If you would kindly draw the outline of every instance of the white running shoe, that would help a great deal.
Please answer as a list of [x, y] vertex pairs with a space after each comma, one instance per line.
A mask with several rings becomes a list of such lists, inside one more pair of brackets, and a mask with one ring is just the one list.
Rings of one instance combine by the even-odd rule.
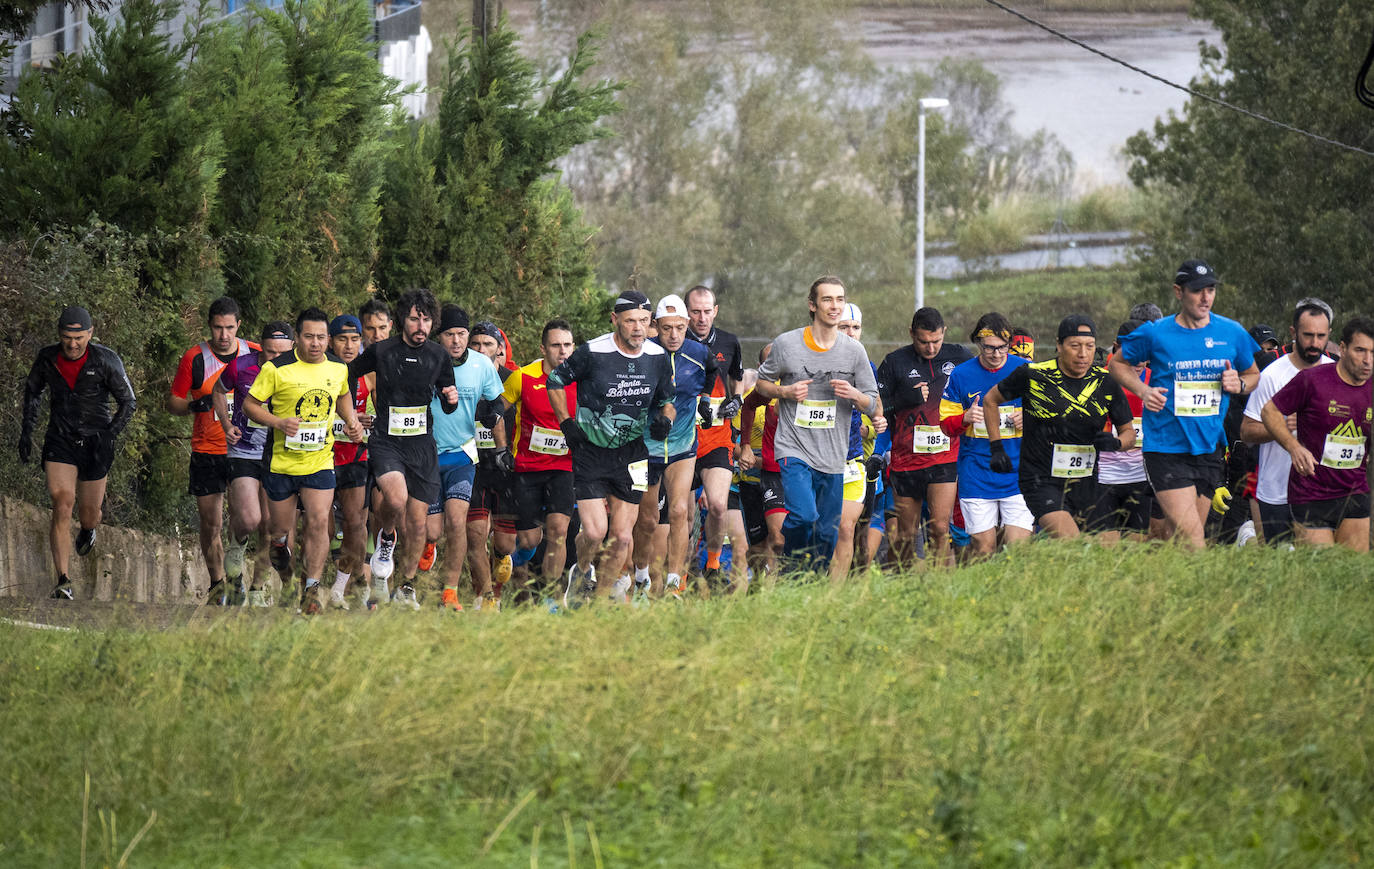
[[381, 605], [389, 605], [391, 602], [390, 593], [386, 579], [378, 578], [373, 578], [371, 586], [371, 599], [366, 601], [365, 607], [368, 609], [374, 609]]
[[247, 597], [247, 606], [261, 608], [266, 608], [272, 605], [265, 590], [258, 588], [248, 590]]
[[1237, 530], [1236, 546], [1243, 546], [1256, 539], [1257, 535], [1253, 520], [1246, 520]]
[[331, 589], [329, 601], [330, 608], [346, 611], [350, 611], [350, 606], [344, 594], [336, 589]]
[[627, 574], [619, 578], [613, 586], [611, 599], [617, 603], [629, 602], [629, 591], [633, 584], [632, 577]]
[[594, 565], [590, 565], [585, 575], [580, 573], [575, 563], [569, 570], [568, 581], [563, 600], [565, 609], [576, 609], [590, 602], [594, 597], [597, 584], [596, 574]]
[[231, 532], [229, 539], [224, 546], [224, 566], [226, 577], [235, 584], [243, 577], [246, 557], [245, 550], [247, 541], [237, 542]]
[[370, 560], [370, 565], [374, 579], [386, 580], [392, 575], [394, 568], [393, 556], [397, 540], [395, 530], [388, 541], [383, 532], [379, 531], [376, 539], [375, 550]]
[[398, 589], [394, 599], [397, 603], [408, 606], [413, 610], [418, 611], [422, 608], [418, 602], [416, 593], [413, 587], [408, 584], [403, 584]]

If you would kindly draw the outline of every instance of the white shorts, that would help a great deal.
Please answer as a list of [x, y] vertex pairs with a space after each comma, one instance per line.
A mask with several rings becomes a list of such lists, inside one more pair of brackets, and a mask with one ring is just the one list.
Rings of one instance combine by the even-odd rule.
[[964, 518], [965, 530], [970, 535], [982, 533], [1003, 526], [1014, 526], [1023, 528], [1029, 532], [1034, 530], [1034, 518], [1025, 503], [1023, 496], [1019, 493], [1014, 496], [997, 499], [959, 499], [959, 505]]

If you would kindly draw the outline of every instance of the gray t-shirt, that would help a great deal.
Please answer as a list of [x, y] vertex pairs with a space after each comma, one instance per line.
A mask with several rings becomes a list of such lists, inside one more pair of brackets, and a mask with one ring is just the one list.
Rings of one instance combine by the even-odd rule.
[[806, 400], [800, 403], [785, 398], [778, 401], [779, 423], [774, 437], [776, 459], [798, 458], [820, 473], [843, 474], [848, 451], [851, 413], [854, 403], [847, 399], [837, 398], [830, 384], [831, 379], [847, 380], [872, 400], [877, 397], [877, 384], [865, 350], [861, 344], [843, 333], [838, 333], [836, 343], [829, 350], [821, 351], [810, 341], [808, 326], [785, 333], [774, 340], [770, 356], [759, 369], [759, 377], [786, 386], [804, 380], [810, 380]]

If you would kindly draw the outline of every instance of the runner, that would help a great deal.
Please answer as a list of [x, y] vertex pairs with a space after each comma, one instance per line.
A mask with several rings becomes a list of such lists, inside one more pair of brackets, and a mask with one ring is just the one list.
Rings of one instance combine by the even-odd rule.
[[783, 485], [783, 494], [788, 514], [783, 524], [784, 558], [800, 565], [809, 557], [814, 560], [808, 569], [827, 570], [836, 544], [843, 503], [843, 482], [849, 443], [849, 424], [852, 409], [876, 414], [879, 404], [876, 381], [863, 346], [837, 330], [845, 308], [845, 289], [839, 277], [823, 276], [812, 283], [807, 296], [811, 325], [779, 335], [766, 361], [761, 365], [756, 390], [762, 399], [778, 399], [779, 424], [775, 437], [775, 448]]
[[193, 415], [189, 475], [189, 493], [196, 498], [199, 521], [199, 541], [209, 576], [208, 602], [215, 605], [230, 602], [225, 583], [223, 544], [221, 538], [224, 496], [229, 482], [228, 447], [222, 427], [215, 417], [211, 393], [225, 366], [235, 358], [253, 353], [260, 349], [256, 344], [238, 339], [241, 312], [234, 299], [226, 296], [215, 300], [210, 307], [208, 317], [211, 338], [189, 349], [182, 357], [172, 382], [167, 404], [168, 413], [178, 416]]
[[940, 402], [950, 373], [958, 365], [974, 358], [962, 345], [945, 342], [946, 325], [940, 312], [931, 306], [915, 311], [910, 326], [911, 344], [890, 353], [879, 367], [877, 378], [885, 409], [892, 421], [892, 446], [889, 479], [898, 520], [890, 530], [889, 544], [897, 565], [906, 567], [914, 556], [923, 505], [928, 504], [931, 518], [927, 526], [926, 558], [930, 558], [933, 550], [935, 564], [954, 566], [949, 543], [949, 521], [957, 495], [958, 434], [945, 434], [940, 425]]
[[438, 312], [433, 293], [423, 288], [405, 292], [398, 301], [396, 318], [402, 333], [369, 346], [348, 366], [350, 378], [376, 374], [372, 395], [375, 413], [368, 449], [368, 467], [382, 496], [378, 509], [380, 525], [370, 566], [373, 574], [372, 605], [388, 602], [387, 581], [394, 572], [399, 531], [404, 534], [399, 554], [404, 578], [397, 597], [414, 608], [419, 606], [411, 581], [417, 571], [429, 505], [439, 499], [440, 488], [431, 401], [438, 393], [442, 412], [450, 415], [459, 403], [448, 353], [428, 338]]
[[[266, 446], [268, 466], [262, 482], [269, 501], [271, 562], [286, 583], [292, 575], [292, 558], [288, 538], [297, 521], [298, 501], [304, 512], [303, 552], [304, 572], [301, 611], [308, 615], [320, 613], [326, 605], [320, 583], [329, 547], [329, 521], [334, 495], [333, 421], [336, 415], [344, 420], [344, 429], [351, 441], [360, 441], [364, 433], [350, 397], [347, 366], [328, 355], [329, 318], [320, 308], [308, 308], [296, 320], [297, 347], [263, 364], [243, 406], [248, 419], [275, 430]], [[283, 416], [268, 410], [268, 403]]]
[[[50, 415], [41, 454], [52, 507], [50, 530], [50, 548], [57, 579], [51, 598], [71, 601], [74, 596], [68, 573], [72, 547], [70, 526], [73, 509], [77, 507], [80, 527], [75, 544], [77, 555], [86, 556], [95, 544], [110, 467], [114, 460], [114, 442], [127, 425], [136, 408], [136, 398], [119, 356], [113, 350], [92, 341], [93, 325], [90, 315], [82, 306], [68, 306], [58, 316], [58, 343], [40, 349], [26, 380], [18, 452], [20, 461], [27, 464], [32, 452], [32, 433], [37, 423], [43, 390], [50, 390]], [[113, 399], [119, 408], [112, 417], [108, 403]]]
[[228, 445], [228, 476], [229, 538], [225, 546], [224, 566], [232, 602], [237, 602], [244, 579], [247, 540], [256, 531], [259, 535], [258, 561], [244, 596], [248, 605], [262, 608], [269, 605], [267, 593], [260, 584], [269, 562], [269, 503], [262, 485], [264, 475], [263, 456], [270, 430], [250, 420], [246, 414], [245, 403], [262, 365], [293, 349], [296, 337], [290, 324], [278, 321], [267, 324], [260, 334], [261, 348], [258, 353], [235, 357], [226, 365], [211, 393], [213, 406]]
[[[613, 331], [580, 346], [548, 376], [546, 392], [566, 442], [571, 447], [580, 531], [576, 540], [577, 562], [569, 570], [563, 605], [574, 609], [588, 602], [598, 591], [595, 562], [618, 571], [625, 563], [633, 542], [633, 528], [647, 483], [648, 453], [643, 437], [646, 427], [653, 438], [666, 438], [674, 420], [672, 376], [664, 349], [646, 341], [651, 310], [648, 298], [634, 289], [622, 292], [613, 304]], [[575, 417], [570, 413], [567, 388], [578, 383]], [[601, 585], [600, 594], [608, 594], [615, 583]]]
[[[515, 408], [515, 483], [517, 547], [512, 560], [517, 569], [534, 558], [542, 539], [546, 552], [539, 571], [546, 581], [560, 577], [565, 563], [567, 533], [575, 501], [571, 456], [550, 402], [547, 387], [547, 376], [566, 360], [574, 348], [572, 329], [567, 320], [553, 319], [544, 325], [541, 335], [541, 358], [520, 369], [507, 379], [502, 399], [504, 409]], [[576, 414], [576, 384], [569, 384], [564, 392], [569, 411]]]
[[[752, 538], [750, 558], [756, 572], [775, 573], [776, 560], [783, 548], [782, 526], [786, 516], [780, 468], [775, 456], [775, 437], [777, 426], [776, 400], [763, 399], [757, 389], [757, 370], [754, 386], [746, 395], [741, 416], [752, 432], [748, 440], [742, 437], [739, 449], [739, 466], [742, 471], [758, 474], [758, 507], [764, 527], [763, 538], [755, 543]], [[772, 351], [772, 342], [761, 348], [758, 359], [761, 367]], [[741, 487], [741, 503], [747, 507], [752, 497], [747, 488]]]
[[[730, 536], [735, 550], [742, 549], [747, 536], [737, 494], [733, 499], [730, 490], [734, 472], [734, 456], [736, 436], [732, 422], [737, 416], [742, 404], [740, 382], [743, 375], [743, 354], [738, 338], [733, 334], [714, 326], [719, 310], [714, 290], [698, 284], [685, 294], [689, 321], [689, 336], [707, 346], [721, 375], [712, 388], [710, 396], [711, 416], [710, 424], [698, 426], [696, 476], [705, 494], [708, 512], [703, 533], [707, 550], [706, 577], [712, 581], [718, 571], [725, 537]], [[735, 568], [732, 580], [736, 585], [746, 581], [746, 559], [731, 559]]]
[[[1222, 457], [1223, 421], [1230, 396], [1252, 393], [1260, 375], [1253, 357], [1260, 347], [1238, 322], [1212, 313], [1217, 281], [1214, 271], [1202, 260], [1188, 260], [1179, 267], [1173, 287], [1181, 312], [1137, 329], [1123, 340], [1121, 352], [1110, 361], [1110, 373], [1125, 388], [1143, 400], [1143, 438], [1149, 449], [1144, 452], [1146, 471], [1159, 504], [1178, 538], [1195, 550], [1204, 547], [1204, 525], [1215, 491], [1223, 479]], [[1147, 387], [1132, 367], [1143, 362], [1150, 364], [1151, 380]]]
[[[1058, 327], [1056, 359], [1018, 366], [984, 395], [984, 419], [1001, 418], [1001, 405], [1011, 399], [1022, 399], [1023, 428], [1018, 477], [1022, 496], [1037, 523], [1054, 538], [1074, 538], [1090, 521], [1096, 502], [1096, 465], [1098, 455], [1132, 447], [1135, 437], [1130, 408], [1119, 385], [1101, 368], [1096, 366], [1096, 326], [1088, 316], [1074, 314], [1063, 319]], [[988, 428], [991, 471], [1007, 474], [1013, 467], [998, 427]], [[1120, 438], [1103, 428], [1110, 421], [1122, 433]]]
[[634, 584], [641, 593], [650, 592], [650, 565], [654, 560], [654, 536], [659, 523], [659, 488], [666, 494], [669, 525], [665, 562], [666, 578], [655, 580], [653, 591], [679, 596], [684, 588], [691, 528], [692, 482], [697, 457], [698, 417], [708, 424], [713, 422], [710, 399], [718, 378], [715, 360], [708, 346], [688, 337], [687, 305], [674, 293], [661, 298], [654, 315], [658, 336], [650, 340], [664, 350], [674, 385], [675, 419], [666, 439], [644, 434], [649, 460], [646, 492], [640, 504], [634, 531]]
[[[347, 593], [350, 580], [356, 573], [363, 588], [363, 602], [365, 607], [368, 594], [365, 559], [368, 533], [367, 525], [368, 511], [366, 500], [368, 480], [367, 455], [367, 433], [374, 417], [370, 411], [370, 389], [366, 379], [349, 376], [349, 390], [355, 413], [364, 429], [364, 435], [360, 443], [349, 440], [341, 419], [336, 419], [334, 424], [335, 506], [343, 537], [336, 563], [336, 576], [329, 598], [331, 607], [348, 610]], [[361, 354], [363, 338], [361, 320], [350, 315], [340, 315], [332, 320], [329, 327], [331, 353], [343, 364], [349, 365]]]
[[[1132, 426], [1135, 431], [1135, 442], [1128, 449], [1100, 453], [1097, 457], [1096, 467], [1098, 478], [1097, 499], [1090, 528], [1104, 544], [1110, 545], [1120, 540], [1123, 534], [1130, 540], [1143, 543], [1149, 531], [1153, 493], [1146, 478], [1140, 434], [1143, 406], [1140, 399], [1130, 392], [1123, 392], [1132, 414]], [[1143, 325], [1144, 321], [1129, 318], [1119, 326], [1109, 360], [1118, 354], [1123, 338]], [[1143, 364], [1132, 367], [1148, 386], [1149, 369]], [[1118, 438], [1122, 438], [1125, 432], [1109, 424], [1104, 431], [1115, 431]]]
[[362, 344], [365, 348], [384, 340], [390, 337], [393, 323], [391, 313], [384, 302], [374, 297], [370, 299], [361, 306], [358, 313], [362, 335]]
[[[516, 545], [513, 457], [508, 447], [508, 432], [515, 430], [513, 414], [505, 415], [499, 400], [511, 371], [496, 362], [506, 349], [505, 336], [494, 323], [487, 321], [474, 325], [470, 334], [471, 346], [492, 363], [497, 385], [497, 396], [481, 395], [476, 404], [476, 441], [479, 457], [473, 481], [473, 502], [467, 514], [467, 556], [477, 608], [499, 609], [502, 592], [512, 573], [512, 558]], [[492, 554], [488, 553], [488, 537], [492, 539]], [[496, 563], [495, 572], [492, 564], [493, 556]]]
[[[1263, 369], [1256, 388], [1247, 401], [1239, 435], [1248, 444], [1259, 445], [1256, 497], [1262, 534], [1266, 543], [1273, 545], [1292, 541], [1292, 518], [1287, 496], [1292, 461], [1287, 451], [1270, 436], [1261, 416], [1264, 406], [1300, 371], [1331, 361], [1324, 353], [1332, 325], [1332, 311], [1326, 303], [1314, 298], [1300, 300], [1295, 307], [1290, 332], [1292, 340], [1292, 350]], [[1296, 431], [1297, 418], [1291, 415], [1287, 420], [1289, 432]]]
[[1027, 539], [1033, 530], [1033, 518], [1020, 491], [1017, 474], [1023, 419], [1019, 398], [1000, 403], [997, 421], [1002, 451], [1011, 461], [1011, 468], [994, 469], [983, 397], [1015, 369], [1028, 364], [1024, 358], [1010, 354], [1011, 328], [1005, 317], [995, 312], [981, 316], [970, 335], [970, 340], [978, 349], [978, 356], [956, 366], [948, 377], [940, 404], [941, 426], [946, 435], [960, 437], [957, 465], [959, 505], [975, 556], [986, 556], [996, 551], [1000, 527], [1005, 545]]
[[[861, 413], [857, 408], [851, 409], [848, 447], [844, 472], [843, 502], [835, 549], [830, 566], [831, 582], [839, 582], [846, 578], [854, 560], [857, 526], [867, 504], [871, 504], [867, 462], [873, 453], [877, 435], [888, 428], [878, 401], [876, 413]], [[846, 303], [837, 328], [841, 333], [862, 344], [862, 312], [854, 303]], [[876, 367], [869, 360], [869, 366], [876, 379]]]
[[[1288, 486], [1288, 500], [1301, 542], [1321, 547], [1335, 543], [1362, 553], [1369, 550], [1370, 493], [1367, 468], [1371, 436], [1371, 392], [1369, 383], [1374, 371], [1374, 320], [1358, 316], [1347, 323], [1342, 331], [1339, 360], [1333, 365], [1315, 365], [1299, 372], [1260, 411], [1266, 428], [1278, 444], [1290, 454], [1292, 461]], [[1296, 415], [1296, 432], [1290, 432], [1285, 416]]]

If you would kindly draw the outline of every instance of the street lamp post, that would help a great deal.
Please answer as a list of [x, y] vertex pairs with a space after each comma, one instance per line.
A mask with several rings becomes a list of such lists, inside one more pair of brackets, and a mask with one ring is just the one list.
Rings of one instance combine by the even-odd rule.
[[926, 110], [943, 108], [949, 105], [948, 99], [940, 98], [923, 98], [919, 100], [918, 121], [918, 188], [917, 235], [915, 261], [915, 309], [924, 307], [925, 225], [925, 144]]

